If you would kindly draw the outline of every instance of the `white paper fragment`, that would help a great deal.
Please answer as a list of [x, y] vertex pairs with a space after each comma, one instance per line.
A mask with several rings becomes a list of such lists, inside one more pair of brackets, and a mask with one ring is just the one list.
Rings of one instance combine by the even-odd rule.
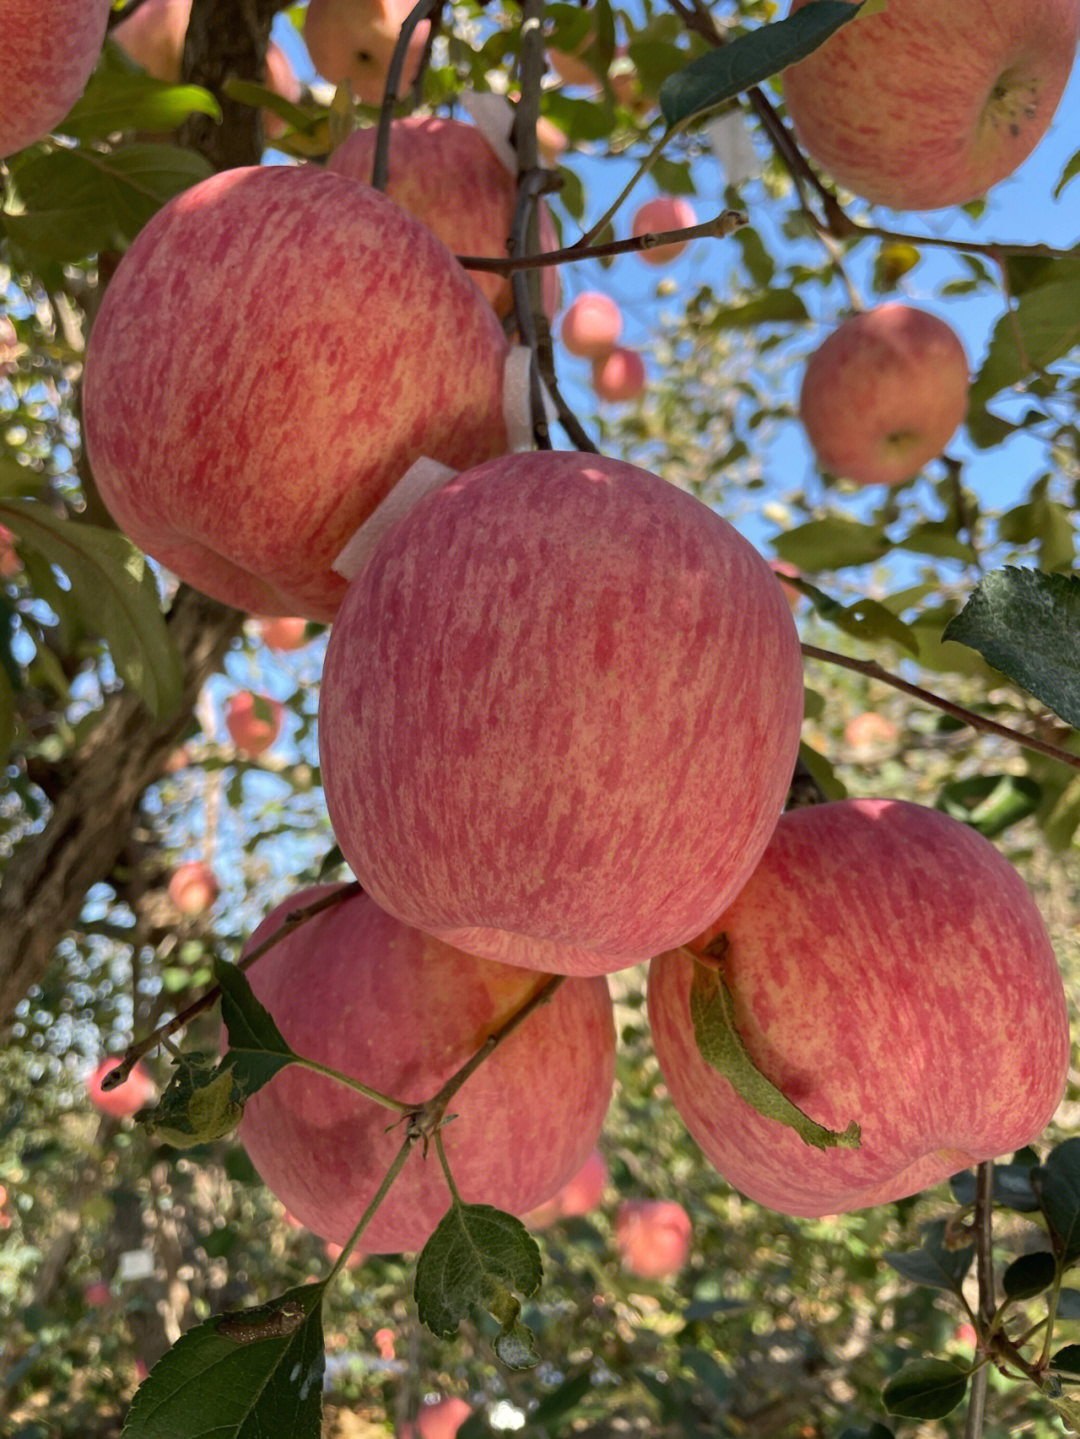
[[505, 97], [496, 94], [464, 91], [459, 98], [463, 106], [509, 173], [516, 176], [518, 169], [517, 153], [510, 140], [514, 119], [514, 110]]
[[383, 535], [423, 497], [455, 475], [457, 471], [426, 456], [417, 459], [352, 536], [336, 557], [331, 567], [349, 581], [357, 576]]
[[762, 165], [754, 145], [744, 112], [738, 108], [734, 108], [705, 124], [703, 128], [710, 146], [723, 172], [727, 184], [737, 187], [762, 174]]

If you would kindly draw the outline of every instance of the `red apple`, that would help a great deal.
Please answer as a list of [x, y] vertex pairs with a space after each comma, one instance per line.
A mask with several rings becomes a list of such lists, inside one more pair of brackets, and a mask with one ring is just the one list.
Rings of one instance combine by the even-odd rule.
[[875, 712], [865, 712], [855, 717], [845, 725], [844, 737], [848, 745], [857, 750], [871, 750], [894, 744], [899, 732], [897, 725], [886, 717]]
[[380, 1359], [387, 1361], [395, 1359], [396, 1355], [395, 1343], [396, 1337], [395, 1332], [390, 1328], [384, 1327], [375, 1331], [373, 1338]]
[[[476, 125], [446, 118], [412, 116], [392, 122], [389, 150], [389, 179], [385, 194], [402, 209], [429, 228], [454, 254], [504, 258], [507, 254], [517, 194], [516, 180]], [[375, 127], [354, 131], [330, 156], [326, 168], [369, 185], [372, 175], [376, 133]], [[514, 306], [509, 277], [477, 271], [468, 272], [500, 316], [508, 315]], [[558, 269], [550, 266], [543, 274], [544, 305], [550, 315], [557, 306]], [[540, 211], [541, 249], [557, 249], [557, 239], [546, 204]]]
[[568, 141], [563, 131], [547, 116], [539, 116], [536, 125], [537, 143], [540, 151], [541, 163], [550, 166], [556, 166], [568, 148]]
[[212, 907], [220, 892], [220, 886], [212, 867], [203, 860], [193, 860], [181, 863], [173, 872], [168, 883], [168, 895], [175, 908], [185, 915], [192, 916], [204, 913]]
[[0, 579], [8, 579], [21, 571], [23, 567], [22, 561], [14, 547], [15, 537], [8, 527], [0, 525]]
[[526, 1222], [533, 1228], [545, 1228], [560, 1218], [582, 1216], [590, 1212], [600, 1204], [609, 1179], [607, 1164], [598, 1150], [593, 1150], [580, 1170], [549, 1200], [526, 1216]]
[[107, 1306], [111, 1299], [111, 1291], [109, 1285], [103, 1281], [95, 1281], [85, 1286], [83, 1290], [83, 1301], [88, 1307], [95, 1308]]
[[[406, 1102], [425, 1102], [545, 981], [524, 970], [468, 956], [389, 917], [366, 895], [356, 895], [315, 916], [269, 950], [248, 973], [253, 988], [294, 1050]], [[610, 997], [604, 979], [568, 980], [481, 1064], [453, 1098], [454, 1119], [443, 1131], [449, 1165], [463, 1200], [521, 1213], [548, 1198], [578, 1169], [599, 1135], [612, 1090], [615, 1040]], [[402, 1133], [393, 1113], [324, 1076], [291, 1066], [249, 1100], [238, 1132], [255, 1165], [274, 1194], [317, 1235], [341, 1244], [351, 1233], [401, 1145]], [[416, 1147], [360, 1241], [368, 1254], [420, 1249], [450, 1204], [439, 1160]], [[298, 893], [271, 912], [249, 940], [249, 950], [278, 928], [288, 912], [330, 891], [323, 887]]]
[[0, 0], [0, 121], [0, 160], [44, 138], [60, 123], [80, 96], [102, 50], [111, 0]]
[[156, 1097], [156, 1086], [141, 1064], [136, 1063], [127, 1079], [115, 1088], [107, 1091], [102, 1088], [102, 1080], [121, 1062], [119, 1058], [112, 1057], [101, 1060], [86, 1080], [87, 1094], [92, 1104], [100, 1111], [115, 1117], [125, 1117], [135, 1113]]
[[736, 1028], [758, 1068], [810, 1118], [836, 1131], [860, 1123], [861, 1147], [818, 1149], [803, 1142], [791, 1128], [754, 1110], [698, 1052], [688, 1007], [695, 964], [682, 950], [660, 956], [649, 967], [649, 1018], [656, 1054], [672, 1100], [698, 1145], [727, 1181], [759, 1203], [790, 1214], [811, 1216], [850, 1211], [903, 1198], [984, 1160], [1021, 1147], [1039, 1136], [1061, 1099], [1070, 1052], [1064, 989], [1047, 932], [1032, 897], [1015, 869], [975, 830], [935, 810], [896, 800], [847, 800], [795, 810], [783, 815], [761, 863], [729, 908], [692, 945], [700, 953], [711, 939], [726, 935], [721, 971], [733, 998]]
[[280, 732], [284, 715], [284, 705], [278, 700], [265, 696], [255, 696], [249, 691], [241, 691], [228, 698], [225, 713], [225, 726], [237, 749], [242, 755], [254, 758], [266, 751], [273, 744]]
[[399, 1439], [454, 1439], [459, 1429], [473, 1411], [467, 1402], [455, 1396], [447, 1396], [423, 1405], [412, 1423], [407, 1423], [399, 1430]]
[[[633, 219], [632, 234], [635, 238], [650, 233], [661, 233], [697, 225], [697, 216], [691, 204], [685, 199], [668, 196], [661, 196], [648, 201], [639, 207]], [[648, 264], [660, 266], [672, 262], [685, 251], [690, 241], [669, 243], [638, 251], [639, 257]]]
[[[815, 52], [783, 73], [784, 100], [802, 146], [842, 185], [870, 201], [903, 210], [928, 210], [972, 201], [1017, 169], [1046, 131], [1067, 83], [1080, 31], [1080, 0], [896, 0], [887, 8], [847, 24]], [[792, 14], [808, 0], [792, 0]]]
[[[303, 34], [313, 65], [324, 78], [336, 85], [348, 82], [355, 98], [366, 104], [377, 105], [382, 101], [392, 56], [403, 22], [413, 7], [409, 0], [310, 0], [304, 19]], [[417, 27], [409, 43], [399, 95], [403, 94], [416, 80], [431, 23], [425, 19]]]
[[436, 236], [371, 188], [307, 165], [253, 167], [220, 173], [171, 200], [142, 230], [116, 270], [94, 324], [84, 372], [84, 435], [99, 491], [122, 530], [191, 585], [246, 611], [332, 620], [346, 583], [331, 567], [349, 537], [421, 454], [454, 466], [476, 463], [507, 446], [502, 377], [508, 345], [496, 315]]
[[800, 389], [799, 414], [821, 467], [859, 484], [899, 484], [917, 474], [926, 463], [942, 451], [964, 419], [968, 401], [969, 377], [967, 356], [958, 335], [942, 319], [900, 302], [889, 302], [847, 318], [809, 357]]
[[[323, 675], [319, 723], [323, 783], [338, 842], [363, 887], [389, 912], [472, 953], [558, 973], [593, 974], [624, 968], [699, 933], [749, 878], [781, 811], [797, 753], [803, 693], [800, 647], [789, 609], [765, 560], [727, 523], [702, 503], [648, 472], [609, 457], [536, 451], [509, 456], [458, 475], [428, 495], [381, 537], [351, 587], [331, 633]], [[711, 880], [724, 874], [722, 898]]]
[[622, 331], [623, 319], [619, 306], [605, 294], [589, 291], [577, 296], [562, 318], [560, 333], [563, 345], [570, 354], [591, 359], [600, 359], [614, 348]]
[[303, 647], [310, 641], [307, 632], [307, 621], [301, 617], [279, 616], [258, 619], [257, 624], [258, 634], [263, 643], [270, 649], [277, 652], [291, 652]]
[[802, 602], [804, 597], [801, 592], [790, 584], [785, 583], [785, 578], [801, 578], [801, 573], [798, 568], [784, 561], [778, 559], [769, 561], [770, 566], [777, 578], [792, 610], [796, 610]]
[[[324, 1250], [331, 1264], [335, 1263], [343, 1251], [344, 1246], [330, 1241], [324, 1241]], [[365, 1253], [359, 1249], [353, 1249], [345, 1265], [346, 1270], [353, 1270], [362, 1266], [365, 1260]]]
[[0, 315], [0, 381], [3, 381], [14, 367], [18, 356], [21, 350], [13, 321], [6, 315]]
[[646, 386], [646, 374], [644, 361], [638, 352], [627, 347], [617, 346], [604, 356], [592, 362], [592, 385], [597, 397], [605, 401], [616, 403], [636, 400], [644, 393]]
[[618, 1208], [615, 1223], [615, 1241], [623, 1267], [631, 1274], [641, 1278], [658, 1280], [674, 1277], [684, 1266], [689, 1256], [692, 1239], [692, 1225], [686, 1210], [675, 1200], [625, 1200]]

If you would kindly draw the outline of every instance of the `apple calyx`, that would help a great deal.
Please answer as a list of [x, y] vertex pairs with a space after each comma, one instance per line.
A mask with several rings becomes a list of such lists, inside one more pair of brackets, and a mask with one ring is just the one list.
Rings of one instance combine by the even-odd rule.
[[735, 1022], [733, 996], [724, 979], [724, 956], [729, 946], [728, 936], [720, 934], [706, 947], [703, 956], [684, 946], [680, 952], [695, 965], [689, 998], [691, 1019], [697, 1046], [704, 1060], [725, 1078], [738, 1095], [759, 1113], [792, 1128], [806, 1144], [822, 1150], [835, 1147], [856, 1149], [861, 1145], [861, 1127], [853, 1120], [844, 1131], [835, 1131], [817, 1123], [791, 1101], [758, 1069], [738, 1032]]

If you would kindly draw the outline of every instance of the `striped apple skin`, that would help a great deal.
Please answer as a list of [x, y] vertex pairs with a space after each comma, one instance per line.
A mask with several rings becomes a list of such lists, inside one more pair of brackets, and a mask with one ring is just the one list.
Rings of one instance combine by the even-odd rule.
[[803, 692], [799, 642], [786, 602], [767, 563], [731, 526], [699, 501], [635, 465], [589, 455], [543, 452], [504, 457], [458, 476], [427, 496], [382, 539], [347, 594], [327, 648], [319, 720], [323, 780], [330, 814], [344, 855], [367, 891], [388, 911], [472, 953], [563, 974], [601, 973], [629, 966], [695, 934], [730, 901], [754, 868], [781, 811], [797, 752]]
[[411, 464], [423, 454], [459, 469], [501, 452], [507, 443], [501, 404], [507, 342], [490, 307], [437, 238], [379, 193], [310, 165], [239, 168], [210, 178], [169, 202], [136, 238], [108, 287], [88, 348], [84, 393], [84, 427], [89, 458], [101, 496], [121, 528], [139, 545], [193, 586], [242, 610], [330, 621], [347, 584], [330, 566], [344, 544]]
[[66, 115], [80, 97], [101, 53], [110, 6], [107, 0], [0, 0], [0, 139], [0, 159], [45, 138]]
[[[783, 74], [784, 98], [801, 145], [839, 184], [870, 201], [901, 210], [929, 210], [976, 200], [1018, 168], [1047, 131], [1068, 81], [1080, 31], [1080, 0], [891, 0], [885, 11], [856, 19]], [[809, 1], [792, 0], [791, 14]]]
[[757, 870], [731, 906], [690, 947], [698, 951], [722, 933], [727, 939], [722, 969], [734, 999], [735, 1026], [758, 1068], [814, 1121], [840, 1131], [854, 1120], [862, 1129], [859, 1149], [812, 1149], [784, 1125], [753, 1110], [699, 1054], [688, 1009], [693, 964], [683, 952], [664, 953], [649, 966], [648, 1013], [656, 1056], [673, 1103], [708, 1160], [732, 1186], [769, 1208], [804, 1217], [850, 1211], [908, 1196], [978, 1162], [1016, 1150], [1039, 1137], [1063, 1096], [1070, 1046], [1064, 988], [1051, 943], [1033, 898], [1016, 869], [977, 831], [936, 810], [896, 800], [845, 800], [784, 814]]

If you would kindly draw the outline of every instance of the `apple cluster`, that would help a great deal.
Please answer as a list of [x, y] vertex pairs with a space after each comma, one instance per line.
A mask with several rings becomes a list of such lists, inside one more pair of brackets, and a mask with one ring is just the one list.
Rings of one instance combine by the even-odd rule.
[[[1046, 931], [1024, 883], [988, 841], [948, 816], [900, 801], [843, 801], [784, 814], [804, 713], [801, 653], [790, 605], [768, 562], [715, 511], [655, 474], [610, 456], [524, 449], [512, 403], [509, 288], [499, 276], [476, 283], [454, 256], [504, 254], [515, 180], [476, 127], [416, 117], [394, 122], [387, 195], [371, 188], [372, 131], [358, 131], [323, 165], [254, 167], [221, 172], [171, 200], [139, 234], [109, 282], [87, 349], [83, 397], [85, 447], [101, 497], [124, 532], [180, 577], [232, 606], [295, 625], [270, 644], [303, 642], [296, 621], [331, 624], [318, 712], [321, 773], [337, 843], [362, 888], [282, 937], [250, 971], [253, 988], [297, 1052], [406, 1104], [422, 1104], [555, 974], [564, 982], [464, 1083], [445, 1151], [461, 1197], [526, 1215], [554, 1199], [594, 1151], [611, 1095], [616, 1040], [607, 975], [649, 960], [649, 1019], [665, 1083], [690, 1132], [721, 1174], [755, 1200], [792, 1214], [822, 1214], [896, 1199], [1039, 1135], [1062, 1095], [1069, 1049], [1063, 987]], [[957, 8], [900, 0], [848, 28], [820, 52], [830, 83], [784, 79], [802, 142], [843, 182], [886, 204], [954, 203], [1006, 174], [1046, 124], [1060, 89], [1014, 57], [1007, 72], [1032, 100], [1021, 108], [999, 70], [961, 177], [950, 176], [885, 100], [908, 22], [923, 30]], [[846, 321], [808, 363], [799, 409], [823, 466], [858, 483], [899, 483], [940, 450], [964, 417], [967, 358], [948, 325], [909, 307], [884, 305]], [[258, 1169], [289, 1211], [326, 1240], [343, 1245], [376, 1191], [400, 1143], [374, 1098], [293, 1065], [249, 1100], [240, 1133]], [[861, 1126], [859, 1147], [818, 1150], [749, 1103], [703, 1055], [693, 996], [703, 979], [723, 988], [750, 1061], [819, 1126]], [[382, 5], [310, 0], [304, 34], [320, 72], [377, 99], [404, 12]], [[363, 1235], [367, 1252], [419, 1249], [448, 1205], [442, 1170], [414, 1151]], [[675, 1272], [690, 1248], [689, 1219], [673, 1211], [624, 1211], [616, 1228], [643, 1277]], [[620, 354], [618, 306], [586, 293], [566, 312], [563, 343], [603, 368]], [[277, 700], [237, 694], [225, 719], [237, 752], [254, 757], [275, 741], [283, 715]], [[52, 55], [69, 104], [100, 45], [107, 3], [68, 5], [80, 63]], [[1023, 16], [1024, 35], [1075, 33], [1077, 0], [994, 6]], [[173, 875], [172, 902], [187, 915], [213, 904], [217, 880], [196, 865]], [[48, 132], [52, 111], [27, 121], [4, 89], [0, 151]], [[666, 198], [638, 211], [635, 234], [691, 224], [686, 203]], [[295, 893], [258, 926], [249, 949], [280, 929], [286, 914], [329, 892]], [[944, 200], [895, 186], [892, 173], [949, 178]], [[869, 186], [855, 148], [868, 137], [883, 182]], [[836, 123], [832, 148], [813, 106]]]

